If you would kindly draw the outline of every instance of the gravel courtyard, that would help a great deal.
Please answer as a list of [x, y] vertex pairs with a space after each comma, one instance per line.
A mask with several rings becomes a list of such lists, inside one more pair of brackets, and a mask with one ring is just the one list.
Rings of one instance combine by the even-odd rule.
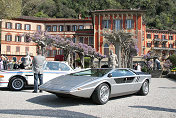
[[50, 117], [67, 118], [94, 118], [98, 117], [105, 118], [176, 118], [176, 81], [171, 79], [163, 78], [152, 78], [150, 86], [150, 93], [146, 96], [131, 95], [113, 98], [112, 97], [107, 104], [103, 105], [97, 105], [93, 104], [91, 100], [87, 99], [77, 98], [58, 98], [54, 95], [46, 92], [40, 93], [32, 93], [33, 89], [28, 89], [21, 91], [16, 92], [12, 91], [8, 91], [7, 89], [0, 89], [0, 117], [3, 118], [46, 118]]

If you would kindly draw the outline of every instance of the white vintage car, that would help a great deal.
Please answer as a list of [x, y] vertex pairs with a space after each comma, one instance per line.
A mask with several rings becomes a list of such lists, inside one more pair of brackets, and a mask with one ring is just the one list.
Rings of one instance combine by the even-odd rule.
[[[26, 70], [22, 69], [24, 70], [16, 70], [6, 71], [4, 70], [0, 71], [0, 87], [7, 87], [11, 90], [15, 90], [17, 91], [21, 90], [26, 86], [30, 85], [34, 85], [34, 75], [32, 70]], [[44, 65], [43, 81], [44, 83], [56, 77], [70, 73], [75, 71], [65, 62], [53, 61], [47, 61]]]

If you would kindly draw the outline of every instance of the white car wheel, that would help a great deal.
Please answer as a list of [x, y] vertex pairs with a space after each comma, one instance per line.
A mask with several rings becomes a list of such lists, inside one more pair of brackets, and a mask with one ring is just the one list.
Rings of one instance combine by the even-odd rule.
[[148, 94], [149, 92], [149, 82], [146, 80], [145, 80], [142, 85], [140, 91], [138, 92], [140, 95], [144, 95], [144, 96]]
[[97, 104], [102, 104], [100, 105], [105, 104], [108, 102], [110, 94], [110, 90], [109, 86], [105, 83], [103, 83], [99, 85], [95, 90], [92, 95], [92, 99], [94, 103], [95, 102]]
[[22, 90], [24, 88], [25, 84], [24, 80], [21, 78], [19, 77], [15, 77], [11, 79], [9, 83], [9, 86], [10, 90], [17, 90], [15, 91]]

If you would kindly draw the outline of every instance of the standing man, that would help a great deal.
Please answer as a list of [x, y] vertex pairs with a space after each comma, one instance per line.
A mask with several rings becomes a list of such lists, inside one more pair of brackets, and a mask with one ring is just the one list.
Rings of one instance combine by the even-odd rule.
[[[38, 54], [37, 56], [34, 56], [32, 63], [33, 67], [34, 77], [34, 89], [33, 93], [37, 93], [38, 89], [38, 78], [40, 82], [39, 86], [40, 85], [43, 84], [43, 65], [46, 59], [45, 57], [41, 55], [42, 53], [41, 49], [40, 51], [39, 49]], [[42, 92], [41, 89], [40, 92]]]

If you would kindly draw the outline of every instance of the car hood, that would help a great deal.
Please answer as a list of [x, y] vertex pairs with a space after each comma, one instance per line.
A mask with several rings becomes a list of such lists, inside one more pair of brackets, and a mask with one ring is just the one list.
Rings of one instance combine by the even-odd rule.
[[54, 91], [52, 92], [57, 91], [65, 91], [65, 92], [67, 91], [68, 92], [72, 90], [73, 88], [78, 87], [86, 83], [94, 80], [98, 78], [98, 77], [83, 76], [79, 76], [65, 75], [66, 76], [61, 76], [53, 79], [45, 83], [39, 87], [40, 90], [51, 91], [51, 92]]

